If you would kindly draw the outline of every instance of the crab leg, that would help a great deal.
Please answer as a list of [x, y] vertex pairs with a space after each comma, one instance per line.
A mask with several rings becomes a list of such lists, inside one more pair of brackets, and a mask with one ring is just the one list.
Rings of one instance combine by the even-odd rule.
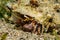
[[46, 33], [48, 29], [50, 25], [50, 24], [49, 22], [46, 29]]
[[44, 30], [44, 25], [42, 23], [42, 35]]
[[40, 34], [40, 25], [38, 28], [38, 34]]
[[31, 32], [35, 33], [37, 26], [33, 24], [33, 31]]

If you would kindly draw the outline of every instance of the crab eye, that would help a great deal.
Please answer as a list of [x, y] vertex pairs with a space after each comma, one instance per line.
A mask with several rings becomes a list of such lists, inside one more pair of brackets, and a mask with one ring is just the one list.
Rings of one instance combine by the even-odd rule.
[[52, 22], [53, 20], [53, 18], [51, 18], [50, 17], [49, 22]]
[[57, 9], [56, 12], [60, 12], [60, 9]]
[[39, 6], [38, 2], [35, 0], [31, 0], [30, 3], [32, 6], [37, 7]]

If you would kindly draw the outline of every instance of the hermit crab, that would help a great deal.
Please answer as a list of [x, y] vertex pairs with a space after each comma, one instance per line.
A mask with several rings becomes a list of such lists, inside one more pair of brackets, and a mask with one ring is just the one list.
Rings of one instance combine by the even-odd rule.
[[[36, 33], [36, 34], [40, 34], [44, 32], [48, 32], [49, 28], [54, 28], [56, 26], [56, 24], [60, 24], [59, 18], [58, 17], [60, 17], [58, 16], [59, 14], [58, 13], [55, 13], [54, 9], [52, 7], [49, 6], [49, 4], [46, 4], [47, 5], [46, 7], [43, 5], [43, 7], [40, 7], [40, 4], [38, 4], [38, 2], [36, 0], [30, 0], [30, 1], [27, 1], [27, 3], [24, 0], [22, 1], [22, 0], [18, 1], [16, 4], [15, 3], [11, 3], [11, 4], [7, 5], [8, 8], [12, 9], [12, 15], [11, 18], [9, 18], [10, 21], [12, 21], [21, 27], [18, 27], [19, 30], [21, 28], [23, 31], [28, 31], [28, 32]], [[52, 5], [51, 3], [50, 5]], [[34, 6], [32, 7], [32, 6]], [[56, 15], [58, 15], [56, 16]], [[43, 3], [42, 3], [43, 4]], [[9, 5], [10, 5], [10, 6]], [[58, 23], [59, 22], [59, 23]]]

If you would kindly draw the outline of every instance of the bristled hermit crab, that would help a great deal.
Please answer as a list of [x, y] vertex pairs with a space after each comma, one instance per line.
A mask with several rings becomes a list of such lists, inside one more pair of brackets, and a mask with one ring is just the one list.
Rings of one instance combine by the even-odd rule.
[[[60, 24], [59, 18], [58, 18], [59, 16], [58, 16], [59, 14], [55, 12], [53, 7], [52, 4], [49, 5], [48, 3], [46, 3], [47, 6], [45, 6], [44, 5], [42, 7], [40, 7], [41, 6], [40, 3], [39, 4], [37, 0], [27, 0], [25, 1], [25, 0], [19, 0], [17, 3], [10, 3], [9, 5], [7, 5], [9, 8], [12, 8], [12, 15], [11, 18], [8, 19], [11, 20], [12, 17], [15, 24], [16, 23], [18, 25], [22, 26], [22, 30], [24, 30], [24, 31], [32, 32], [37, 34], [43, 33], [45, 30], [46, 29], [47, 32], [49, 27], [52, 27], [53, 28], [56, 24]], [[41, 3], [44, 4], [45, 2]], [[9, 5], [11, 5], [9, 6]], [[56, 15], [58, 15], [56, 16]], [[55, 4], [54, 4], [55, 5]], [[51, 5], [51, 6], [50, 5]], [[58, 21], [57, 20], [58, 20]], [[59, 23], [58, 23], [59, 22]]]

